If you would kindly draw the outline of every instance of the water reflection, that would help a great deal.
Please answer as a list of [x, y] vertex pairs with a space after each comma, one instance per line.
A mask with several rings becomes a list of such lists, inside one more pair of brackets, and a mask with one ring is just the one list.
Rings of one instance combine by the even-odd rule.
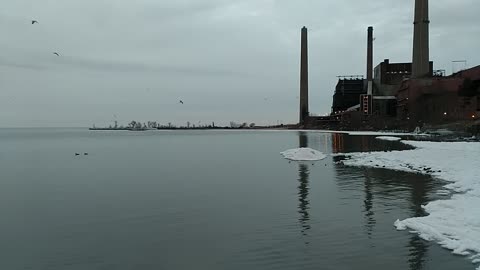
[[[412, 234], [410, 240], [408, 244], [409, 252], [409, 264], [411, 270], [418, 269], [424, 269], [424, 265], [428, 254], [428, 247], [425, 241], [416, 234]], [[426, 214], [422, 206], [424, 204], [428, 201], [427, 193], [432, 191], [428, 189], [426, 181], [419, 180], [412, 183], [411, 202], [411, 210], [415, 216], [423, 216]]]
[[332, 152], [335, 153], [360, 152], [379, 151], [401, 150], [405, 150], [412, 149], [412, 147], [401, 143], [396, 141], [385, 141], [376, 139], [375, 136], [351, 136], [347, 134], [332, 134]]
[[[308, 165], [303, 163], [299, 163], [298, 168], [299, 175], [298, 182], [299, 180], [298, 193], [299, 202], [298, 211], [300, 214], [299, 221], [302, 228], [301, 232], [305, 236], [307, 235], [307, 231], [311, 229], [310, 221], [309, 208], [310, 203], [308, 198], [309, 192], [309, 179], [310, 171]], [[299, 132], [299, 147], [301, 148], [308, 147], [308, 138], [307, 133], [303, 132]]]
[[[425, 212], [421, 206], [428, 203], [429, 199], [427, 195], [429, 193], [433, 193], [431, 179], [425, 176], [413, 174], [404, 173], [404, 177], [398, 177], [392, 178], [392, 174], [396, 174], [394, 172], [382, 169], [369, 169], [364, 172], [366, 178], [378, 180], [373, 183], [371, 179], [369, 185], [375, 185], [375, 187], [379, 192], [383, 198], [397, 198], [404, 197], [406, 201], [406, 205], [409, 209], [409, 216], [424, 216]], [[419, 270], [424, 269], [425, 262], [428, 258], [428, 244], [416, 234], [410, 234], [410, 238], [407, 244], [408, 252], [408, 264], [411, 270]], [[368, 222], [365, 227], [369, 226]]]
[[343, 140], [345, 136], [342, 134], [332, 134], [332, 149], [334, 153], [344, 153], [345, 147], [344, 140]]
[[365, 195], [364, 202], [364, 204], [365, 226], [367, 233], [368, 237], [371, 238], [374, 227], [376, 223], [376, 222], [373, 209], [373, 198], [372, 185], [372, 181], [368, 173], [365, 173], [364, 190]]
[[419, 237], [418, 235], [414, 234], [412, 234], [412, 236], [409, 241], [408, 243], [409, 253], [409, 258], [408, 262], [410, 267], [410, 270], [419, 270], [424, 269], [424, 265], [428, 256], [428, 247], [424, 240]]
[[[390, 211], [393, 205], [405, 209], [408, 216], [421, 216], [425, 215], [422, 205], [428, 203], [429, 199], [428, 195], [433, 193], [433, 188], [432, 179], [421, 175], [395, 172], [383, 169], [363, 169], [337, 166], [336, 170], [339, 175], [337, 182], [338, 185], [343, 192], [358, 192], [358, 190], [363, 190], [362, 194], [365, 232], [370, 240], [375, 234], [375, 227], [377, 223], [377, 218], [383, 220], [380, 216]], [[332, 142], [333, 152], [341, 153], [357, 151], [377, 151], [379, 147], [393, 147], [397, 147], [397, 144], [385, 144], [385, 142], [376, 140], [372, 137], [355, 137], [342, 134], [332, 134]], [[429, 245], [416, 234], [411, 234], [410, 238], [406, 244], [408, 255], [406, 259], [410, 270], [419, 270], [424, 269], [429, 256]]]
[[346, 134], [332, 134], [333, 148], [333, 153], [343, 153], [348, 152], [361, 151], [365, 152], [383, 149], [382, 141], [377, 140], [373, 137], [363, 136], [350, 136]]
[[298, 193], [299, 197], [299, 210], [300, 216], [299, 220], [302, 227], [302, 234], [306, 236], [306, 233], [311, 227], [309, 223], [310, 218], [309, 213], [309, 201], [308, 197], [309, 191], [309, 167], [305, 164], [299, 164], [299, 184], [298, 189], [299, 189]]
[[306, 132], [299, 132], [299, 148], [303, 148], [308, 147], [309, 143], [308, 145], [308, 137]]

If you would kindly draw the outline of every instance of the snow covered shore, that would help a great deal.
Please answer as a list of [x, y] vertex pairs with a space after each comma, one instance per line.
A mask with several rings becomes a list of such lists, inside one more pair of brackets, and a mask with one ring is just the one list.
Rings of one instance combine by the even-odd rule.
[[420, 235], [423, 239], [436, 242], [457, 254], [469, 256], [474, 263], [480, 263], [480, 168], [479, 164], [480, 152], [480, 142], [433, 142], [403, 141], [403, 143], [416, 147], [414, 150], [385, 152], [357, 153], [345, 154], [351, 158], [343, 161], [346, 166], [384, 167], [395, 170], [434, 175], [435, 178], [450, 182], [444, 187], [453, 194], [450, 199], [434, 201], [423, 207], [429, 215], [424, 217], [415, 217], [404, 220], [397, 220], [394, 224], [398, 230], [409, 230]]

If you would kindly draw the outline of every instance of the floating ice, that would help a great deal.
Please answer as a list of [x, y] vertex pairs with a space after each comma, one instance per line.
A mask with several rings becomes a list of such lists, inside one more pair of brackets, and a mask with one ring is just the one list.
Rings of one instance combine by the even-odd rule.
[[432, 175], [438, 179], [452, 182], [444, 187], [454, 193], [449, 199], [433, 201], [424, 206], [425, 211], [430, 215], [422, 217], [415, 217], [404, 220], [397, 220], [394, 224], [398, 230], [406, 230], [413, 231], [426, 240], [438, 242], [442, 247], [452, 250], [453, 254], [469, 255], [473, 263], [480, 263], [480, 167], [477, 162], [480, 155], [480, 142], [435, 142], [401, 141], [417, 148], [413, 150], [386, 152], [358, 153], [347, 154], [350, 158], [343, 161], [344, 165], [370, 167], [386, 167], [391, 169]]
[[282, 155], [287, 159], [297, 161], [316, 161], [321, 160], [326, 158], [327, 157], [323, 153], [313, 149], [309, 148], [298, 148], [296, 149], [292, 149], [279, 153]]
[[388, 141], [398, 141], [402, 140], [402, 139], [398, 137], [386, 136], [378, 136], [380, 137], [376, 137], [376, 139]]

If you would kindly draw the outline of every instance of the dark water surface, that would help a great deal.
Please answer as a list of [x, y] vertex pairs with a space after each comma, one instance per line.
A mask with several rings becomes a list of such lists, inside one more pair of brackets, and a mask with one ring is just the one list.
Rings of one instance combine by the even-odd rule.
[[428, 177], [379, 169], [352, 168], [334, 164], [331, 156], [320, 162], [299, 164], [282, 159], [278, 152], [301, 146], [307, 146], [327, 153], [338, 152], [400, 149], [399, 142], [382, 142], [370, 137], [351, 137], [344, 135], [290, 132], [193, 131], [183, 132], [91, 132], [80, 129], [1, 129], [0, 134], [0, 269], [124, 270], [129, 269], [416, 269], [474, 269], [469, 261], [407, 232], [397, 232], [392, 225], [395, 220], [424, 214], [421, 205], [440, 197], [434, 194], [442, 185]]

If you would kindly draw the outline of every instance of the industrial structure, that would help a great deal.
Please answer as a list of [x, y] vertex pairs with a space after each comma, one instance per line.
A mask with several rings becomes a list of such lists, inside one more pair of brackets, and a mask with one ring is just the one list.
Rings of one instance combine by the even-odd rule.
[[367, 93], [366, 89], [366, 85], [367, 81], [360, 75], [354, 75], [352, 76], [338, 76], [338, 82], [336, 86], [334, 96], [333, 94], [332, 114], [338, 114], [342, 113], [351, 109], [357, 109], [356, 105], [358, 105], [360, 96]]
[[373, 87], [373, 28], [371, 25], [367, 30], [367, 95], [372, 95]]
[[428, 0], [415, 0], [414, 21], [413, 53], [412, 72], [412, 78], [417, 78], [428, 77], [432, 75], [430, 72], [429, 45], [429, 26], [430, 22], [428, 12], [429, 14], [428, 5]]
[[300, 119], [299, 124], [305, 124], [309, 116], [308, 95], [308, 35], [308, 31], [306, 27], [303, 27], [301, 31], [301, 56], [300, 79]]
[[415, 0], [414, 38], [412, 72], [411, 78], [404, 80], [398, 85], [396, 94], [397, 102], [397, 119], [402, 126], [409, 129], [417, 127], [430, 126], [449, 125], [454, 129], [456, 124], [462, 127], [467, 126], [474, 126], [479, 115], [480, 109], [479, 97], [480, 95], [480, 66], [475, 67], [449, 76], [444, 76], [444, 72], [440, 71], [433, 71], [432, 64], [429, 59], [429, 26], [430, 22], [428, 14], [428, 0]]
[[306, 28], [302, 29], [301, 93], [300, 106], [300, 122], [303, 126], [315, 128], [362, 129], [407, 129], [412, 130], [418, 127], [435, 127], [444, 126], [456, 128], [474, 127], [479, 125], [480, 111], [480, 66], [468, 69], [446, 76], [444, 70], [434, 70], [429, 54], [429, 21], [428, 0], [415, 0], [414, 25], [412, 62], [392, 63], [387, 58], [373, 69], [373, 26], [367, 28], [367, 64], [366, 79], [362, 76], [340, 76], [333, 96], [332, 111], [329, 117], [313, 117], [308, 115], [308, 81], [306, 41]]

